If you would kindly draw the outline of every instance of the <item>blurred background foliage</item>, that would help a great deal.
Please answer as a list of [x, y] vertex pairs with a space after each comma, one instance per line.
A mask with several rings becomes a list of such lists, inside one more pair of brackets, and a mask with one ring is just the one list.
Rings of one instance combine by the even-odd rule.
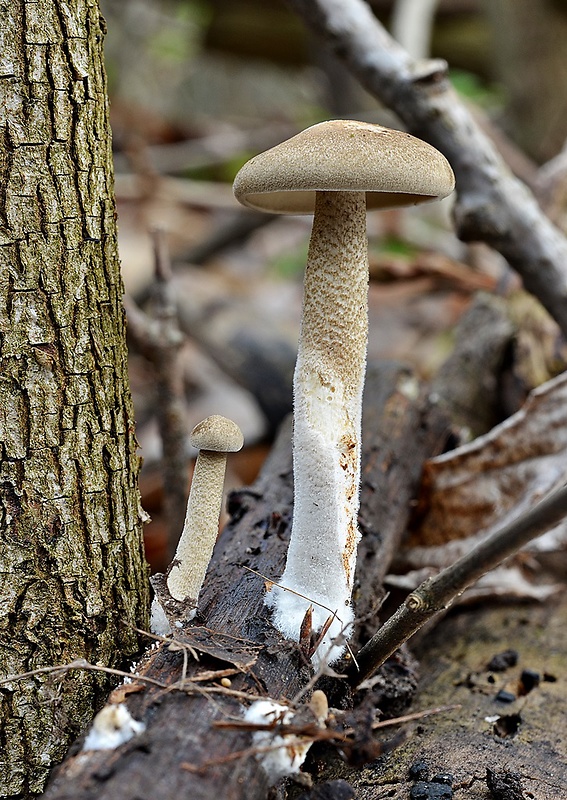
[[[285, 120], [301, 127], [329, 116], [367, 114], [376, 109], [376, 102], [367, 96], [324, 49], [307, 34], [300, 20], [288, 10], [283, 0], [102, 0], [101, 7], [108, 24], [106, 50], [117, 142], [135, 132], [157, 142], [161, 136], [186, 136], [215, 120], [250, 126], [269, 120]], [[535, 161], [548, 160], [560, 149], [567, 135], [567, 0], [439, 0], [431, 41], [431, 56], [446, 58], [451, 66], [456, 87], [466, 96], [489, 108], [507, 133]], [[373, 0], [370, 4], [384, 25], [390, 21], [395, 0]]]
[[[291, 382], [301, 307], [301, 280], [310, 228], [310, 218], [272, 218], [241, 209], [232, 196], [231, 183], [240, 166], [252, 156], [322, 119], [351, 116], [400, 128], [397, 118], [366, 93], [319, 40], [315, 40], [282, 0], [100, 0], [107, 26], [106, 53], [114, 144], [120, 251], [126, 290], [146, 310], [152, 295], [154, 269], [150, 230], [164, 228], [173, 266], [173, 287], [177, 316], [185, 338], [180, 364], [187, 430], [211, 412], [230, 416], [242, 426], [249, 447], [232, 462], [232, 485], [251, 482], [280, 420], [291, 407]], [[558, 158], [567, 138], [567, 0], [437, 0], [427, 55], [447, 59], [453, 84], [497, 146], [510, 168], [534, 189], [553, 158]], [[451, 201], [408, 210], [368, 215], [371, 270], [369, 358], [396, 358], [409, 362], [421, 377], [432, 378], [453, 347], [455, 327], [479, 290], [508, 295], [519, 292], [519, 281], [501, 257], [481, 245], [463, 245], [451, 230]], [[144, 467], [141, 492], [155, 522], [148, 528], [149, 558], [161, 570], [168, 561], [160, 523], [162, 496], [161, 442], [156, 421], [156, 372], [131, 341], [131, 375]], [[516, 387], [514, 402], [502, 403], [502, 414], [509, 413], [531, 387], [565, 366], [556, 326], [535, 303], [523, 303], [518, 338], [524, 364], [515, 367]], [[369, 5], [387, 28], [402, 0], [371, 0]], [[558, 198], [555, 221], [567, 228], [567, 170], [564, 165]]]

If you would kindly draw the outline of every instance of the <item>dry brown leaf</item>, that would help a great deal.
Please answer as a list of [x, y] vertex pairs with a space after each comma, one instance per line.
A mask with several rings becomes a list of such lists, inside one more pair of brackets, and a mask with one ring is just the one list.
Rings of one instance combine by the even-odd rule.
[[[554, 583], [536, 584], [529, 580], [518, 565], [499, 566], [483, 576], [472, 586], [467, 589], [456, 601], [459, 605], [475, 603], [490, 599], [507, 600], [528, 600], [543, 601], [554, 595], [564, 587], [560, 584]], [[386, 586], [405, 590], [409, 593], [415, 589], [425, 580], [435, 574], [437, 570], [427, 567], [411, 570], [403, 575], [387, 575], [385, 579]]]
[[469, 539], [479, 534], [484, 535], [514, 519], [551, 491], [567, 483], [567, 372], [534, 389], [521, 410], [488, 433], [461, 447], [430, 460], [425, 464], [422, 492], [419, 503], [420, 523], [411, 540], [411, 545], [432, 547], [456, 540]]
[[[399, 574], [386, 576], [386, 584], [411, 591], [424, 579], [453, 563], [488, 535], [525, 512], [544, 496], [567, 482], [567, 372], [534, 389], [521, 410], [487, 434], [466, 445], [426, 462], [420, 504], [421, 524], [416, 527], [409, 546], [400, 553], [392, 569]], [[564, 565], [567, 551], [567, 522], [563, 522], [529, 545], [530, 555], [520, 555], [484, 576], [462, 596], [459, 602], [476, 602], [487, 598], [545, 600], [563, 587], [556, 581], [566, 574], [556, 565]]]
[[249, 641], [203, 627], [190, 627], [182, 630], [174, 630], [174, 639], [184, 645], [189, 646], [200, 653], [206, 654], [217, 660], [231, 664], [241, 671], [246, 672], [255, 664], [261, 646]]

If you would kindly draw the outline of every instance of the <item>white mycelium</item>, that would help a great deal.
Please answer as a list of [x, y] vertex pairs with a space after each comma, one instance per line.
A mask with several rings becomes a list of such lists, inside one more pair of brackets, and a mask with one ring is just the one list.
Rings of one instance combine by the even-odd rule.
[[[292, 733], [278, 733], [278, 725], [290, 725], [294, 723], [295, 712], [288, 706], [267, 699], [256, 701], [249, 707], [244, 716], [245, 721], [254, 725], [266, 726], [265, 730], [258, 730], [253, 733], [253, 744], [257, 750], [256, 757], [267, 774], [272, 786], [282, 778], [299, 772], [312, 743], [313, 739]], [[320, 727], [324, 727], [324, 722], [327, 712], [327, 700], [321, 691], [314, 693], [314, 700], [310, 705], [314, 717]]]
[[85, 740], [83, 747], [83, 751], [109, 749], [114, 749], [145, 730], [145, 724], [132, 718], [125, 704], [108, 704], [95, 716], [92, 727]]
[[156, 596], [154, 597], [151, 604], [150, 625], [150, 631], [154, 634], [160, 636], [169, 636], [172, 632], [171, 626], [163, 607]]

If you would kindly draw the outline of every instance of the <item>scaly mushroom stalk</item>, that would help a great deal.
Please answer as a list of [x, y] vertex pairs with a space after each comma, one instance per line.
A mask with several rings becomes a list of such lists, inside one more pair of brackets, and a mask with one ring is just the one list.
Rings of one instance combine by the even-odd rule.
[[321, 652], [325, 652], [334, 638], [353, 621], [350, 603], [359, 533], [357, 523], [360, 470], [361, 405], [365, 373], [368, 321], [367, 316], [368, 273], [365, 196], [363, 192], [320, 192], [316, 193], [315, 212], [305, 274], [303, 311], [294, 383], [294, 451], [293, 456], [295, 492], [292, 531], [285, 570], [279, 582], [290, 591], [273, 588], [268, 601], [273, 608], [275, 625], [288, 637], [295, 638], [309, 603], [313, 601], [313, 629], [320, 629], [333, 611], [336, 616], [321, 645]]
[[192, 431], [190, 439], [192, 445], [199, 449], [192, 481], [184, 525], [173, 562], [167, 577], [167, 587], [172, 597], [179, 601], [193, 600], [196, 604], [218, 534], [219, 519], [222, 503], [227, 454], [241, 449], [243, 442], [242, 433], [236, 424], [226, 418], [214, 415], [198, 424]]
[[200, 591], [218, 533], [218, 525], [221, 509], [227, 456], [223, 453], [201, 450], [197, 456], [183, 530], [167, 580], [167, 585], [172, 597], [180, 601], [191, 598], [196, 600]]

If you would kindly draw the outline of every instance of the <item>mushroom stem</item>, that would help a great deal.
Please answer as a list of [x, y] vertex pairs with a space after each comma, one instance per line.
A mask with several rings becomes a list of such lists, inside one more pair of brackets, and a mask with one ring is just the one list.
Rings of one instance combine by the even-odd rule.
[[[454, 177], [448, 162], [437, 150], [409, 134], [358, 121], [331, 120], [313, 126], [247, 162], [234, 179], [235, 198], [250, 208], [278, 213], [316, 213], [309, 250], [299, 354], [294, 381], [295, 405], [294, 460], [295, 499], [290, 548], [280, 587], [273, 585], [265, 600], [273, 610], [274, 625], [287, 637], [304, 642], [309, 619], [315, 628], [325, 628], [313, 660], [337, 660], [343, 649], [338, 642], [331, 650], [331, 641], [352, 622], [351, 597], [358, 539], [357, 522], [360, 463], [361, 408], [367, 339], [367, 279], [366, 200], [371, 208], [391, 208], [412, 205], [447, 196], [454, 188]], [[327, 630], [328, 613], [336, 615]]]
[[[274, 622], [284, 635], [297, 640], [302, 620], [309, 605], [313, 602], [313, 629], [321, 628], [329, 616], [329, 608], [337, 615], [319, 648], [321, 654], [326, 655], [333, 638], [352, 622], [351, 598], [358, 540], [357, 517], [359, 507], [361, 406], [365, 374], [368, 322], [367, 312], [368, 270], [366, 226], [366, 197], [364, 192], [318, 191], [304, 283], [304, 303], [297, 363], [294, 378], [294, 507], [291, 537], [285, 571], [278, 583], [308, 598], [274, 587], [266, 600], [274, 610]], [[341, 647], [330, 654], [335, 660], [342, 651]]]
[[180, 602], [189, 598], [196, 602], [207, 570], [218, 533], [219, 519], [222, 503], [224, 481], [227, 457], [225, 453], [205, 450], [199, 450], [193, 475], [184, 524], [173, 562], [167, 578], [167, 587], [172, 597]]

